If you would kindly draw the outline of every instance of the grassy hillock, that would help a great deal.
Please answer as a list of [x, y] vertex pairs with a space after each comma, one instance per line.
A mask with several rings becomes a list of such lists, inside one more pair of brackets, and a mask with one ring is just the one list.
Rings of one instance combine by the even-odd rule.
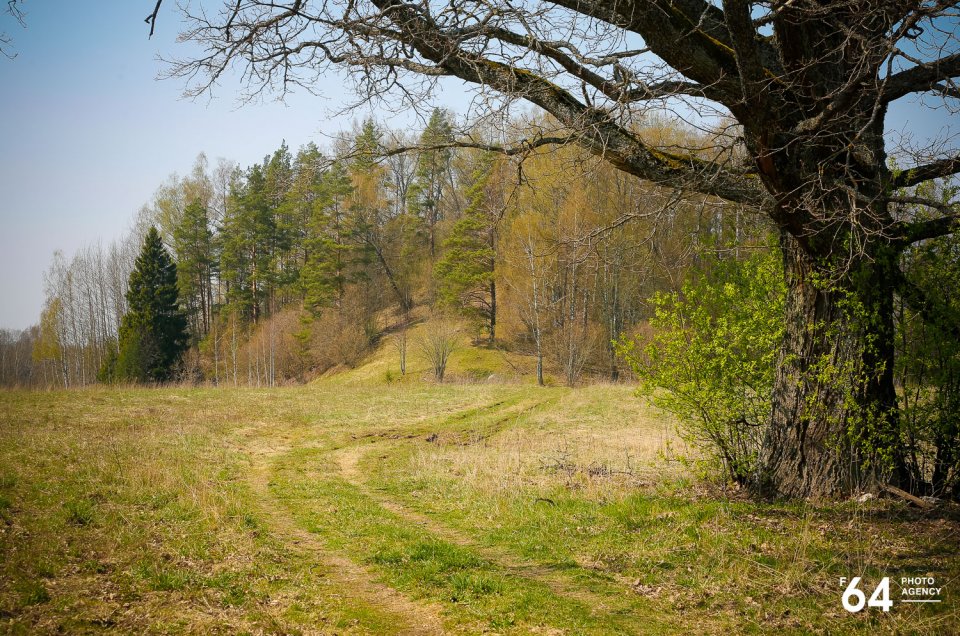
[[[392, 324], [381, 334], [369, 354], [352, 368], [337, 367], [324, 374], [316, 381], [322, 384], [330, 384], [350, 386], [368, 386], [382, 384], [432, 382], [434, 378], [430, 365], [420, 350], [420, 342], [428, 333], [441, 325], [441, 320], [417, 319], [406, 331], [407, 347], [405, 374], [400, 371], [400, 355], [397, 345], [399, 331], [396, 324]], [[476, 342], [471, 332], [462, 325], [457, 325], [456, 347], [450, 357], [445, 380], [447, 384], [506, 383], [535, 383], [535, 357], [488, 345], [482, 342]], [[548, 374], [551, 385], [557, 383], [553, 376]]]

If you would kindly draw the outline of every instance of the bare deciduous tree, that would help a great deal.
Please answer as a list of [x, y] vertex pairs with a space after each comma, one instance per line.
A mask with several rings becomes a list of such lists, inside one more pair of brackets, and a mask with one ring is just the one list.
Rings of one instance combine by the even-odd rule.
[[443, 381], [447, 364], [452, 353], [456, 351], [460, 343], [460, 330], [455, 324], [445, 321], [440, 321], [418, 336], [416, 340], [417, 349], [421, 356], [430, 366], [435, 378], [439, 383]]

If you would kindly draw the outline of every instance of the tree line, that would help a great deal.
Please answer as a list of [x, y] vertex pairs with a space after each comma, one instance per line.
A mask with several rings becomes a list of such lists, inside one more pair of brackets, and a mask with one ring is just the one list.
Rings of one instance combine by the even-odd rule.
[[[305, 380], [332, 367], [355, 364], [388, 327], [409, 325], [423, 308], [463, 322], [476, 342], [535, 355], [539, 381], [546, 366], [564, 383], [576, 384], [588, 376], [617, 379], [626, 367], [618, 359], [612, 342], [649, 317], [653, 292], [677, 289], [686, 271], [706, 250], [737, 242], [736, 253], [768, 230], [755, 214], [708, 197], [682, 198], [618, 171], [575, 147], [533, 150], [521, 158], [460, 146], [452, 114], [436, 109], [419, 133], [401, 133], [365, 120], [324, 150], [310, 142], [294, 152], [285, 143], [249, 168], [222, 159], [213, 165], [201, 154], [188, 175], [170, 177], [139, 212], [128, 236], [105, 247], [91, 245], [69, 260], [58, 251], [46, 275], [46, 301], [39, 325], [21, 334], [5, 334], [3, 384], [75, 386], [96, 382], [117, 357], [131, 271], [148, 227], [153, 226], [176, 261], [179, 301], [188, 322], [190, 341], [176, 378], [218, 384], [268, 386]], [[683, 143], [695, 135], [672, 123], [652, 120], [643, 132]]]

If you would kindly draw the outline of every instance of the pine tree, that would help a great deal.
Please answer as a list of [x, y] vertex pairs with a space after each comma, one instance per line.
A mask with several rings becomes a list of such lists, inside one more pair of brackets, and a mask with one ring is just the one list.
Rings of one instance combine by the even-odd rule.
[[353, 279], [353, 267], [347, 215], [347, 198], [353, 191], [348, 171], [342, 162], [335, 162], [320, 178], [315, 191], [316, 198], [312, 202], [307, 236], [304, 243], [306, 256], [301, 278], [305, 307], [314, 312], [337, 303], [342, 299], [345, 285]]
[[469, 204], [463, 215], [453, 226], [450, 236], [444, 243], [445, 252], [434, 268], [439, 303], [482, 320], [491, 342], [495, 339], [497, 306], [496, 287], [494, 272], [496, 257], [496, 229], [501, 217], [501, 209], [492, 198], [488, 192], [494, 168], [492, 156], [484, 154], [472, 176], [473, 183], [467, 194]]
[[277, 221], [278, 233], [283, 236], [288, 248], [281, 263], [283, 269], [281, 293], [284, 305], [304, 297], [304, 284], [303, 280], [307, 260], [310, 252], [307, 244], [311, 236], [311, 227], [315, 211], [321, 197], [324, 157], [317, 146], [311, 142], [299, 150], [292, 163], [291, 184], [277, 210]]
[[294, 177], [293, 157], [285, 142], [263, 164], [263, 199], [265, 207], [262, 229], [264, 233], [260, 240], [265, 247], [264, 260], [266, 266], [263, 278], [263, 290], [267, 315], [274, 313], [284, 301], [283, 294], [293, 288], [299, 275], [299, 270], [293, 245], [298, 233], [298, 224], [296, 218], [291, 218], [291, 210], [288, 201]]
[[445, 187], [449, 182], [450, 163], [452, 156], [452, 150], [441, 146], [454, 142], [453, 128], [449, 114], [444, 109], [435, 109], [419, 140], [419, 144], [427, 149], [419, 154], [413, 182], [408, 191], [408, 210], [419, 217], [427, 228], [428, 244], [431, 257], [436, 256], [437, 226], [445, 217], [441, 206]]
[[185, 207], [183, 215], [173, 231], [174, 245], [178, 266], [179, 287], [182, 300], [187, 309], [192, 331], [196, 336], [201, 337], [208, 331], [212, 313], [212, 297], [211, 280], [213, 272], [213, 236], [209, 226], [207, 210], [199, 199], [195, 199]]
[[130, 278], [126, 296], [129, 308], [122, 320], [119, 335], [119, 351], [112, 373], [103, 374], [121, 381], [162, 382], [170, 379], [188, 343], [187, 318], [178, 303], [177, 270], [176, 265], [163, 245], [156, 227], [150, 227]]
[[268, 302], [274, 281], [272, 273], [273, 238], [275, 234], [275, 220], [269, 199], [265, 174], [268, 159], [263, 165], [255, 164], [247, 170], [242, 179], [238, 178], [231, 188], [231, 206], [224, 221], [223, 234], [223, 244], [220, 269], [227, 288], [227, 300], [232, 309], [238, 310], [245, 319], [256, 323], [263, 313], [269, 313]]

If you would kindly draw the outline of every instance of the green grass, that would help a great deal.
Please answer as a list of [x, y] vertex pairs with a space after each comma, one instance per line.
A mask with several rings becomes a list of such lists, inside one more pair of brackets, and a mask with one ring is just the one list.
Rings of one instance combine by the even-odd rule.
[[[953, 633], [960, 631], [954, 587], [960, 567], [956, 549], [960, 524], [952, 508], [926, 515], [891, 500], [827, 505], [759, 503], [693, 479], [677, 456], [690, 452], [673, 436], [671, 420], [631, 394], [630, 387], [539, 388], [525, 384], [429, 384], [410, 380], [364, 385], [356, 377], [285, 389], [94, 389], [64, 392], [0, 392], [0, 632], [305, 633], [487, 632], [508, 634]], [[889, 575], [895, 582], [905, 575], [934, 576], [946, 586], [943, 604], [847, 614], [840, 605], [840, 577], [862, 576], [867, 584]], [[462, 379], [500, 353], [467, 349], [455, 369]]]
[[[334, 373], [320, 379], [319, 383], [326, 386], [341, 385], [356, 387], [369, 387], [381, 384], [404, 384], [412, 387], [424, 381], [433, 382], [432, 368], [418, 350], [417, 341], [424, 333], [434, 327], [434, 323], [427, 321], [414, 324], [407, 332], [406, 374], [400, 374], [400, 357], [394, 341], [395, 333], [384, 334], [377, 346], [355, 369], [336, 369]], [[459, 345], [449, 358], [444, 380], [447, 384], [478, 383], [521, 383], [532, 384], [535, 380], [534, 373], [535, 365], [532, 357], [484, 345], [473, 345], [471, 338], [474, 334], [464, 325], [460, 330]]]

